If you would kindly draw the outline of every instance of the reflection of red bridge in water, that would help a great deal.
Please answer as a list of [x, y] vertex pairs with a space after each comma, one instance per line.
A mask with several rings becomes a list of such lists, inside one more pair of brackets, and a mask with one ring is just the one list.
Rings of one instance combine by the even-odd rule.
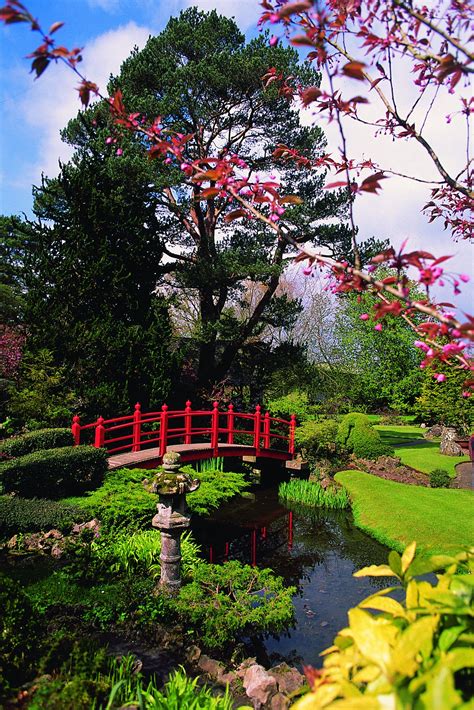
[[109, 468], [118, 468], [126, 466], [152, 467], [160, 463], [165, 451], [176, 451], [180, 453], [183, 462], [220, 457], [232, 457], [252, 456], [287, 461], [294, 457], [294, 437], [296, 422], [295, 414], [288, 420], [272, 417], [268, 413], [262, 414], [260, 405], [251, 413], [236, 412], [231, 403], [226, 411], [220, 411], [218, 402], [214, 402], [212, 410], [193, 410], [189, 400], [184, 410], [170, 411], [165, 403], [158, 412], [142, 412], [140, 404], [136, 404], [134, 414], [105, 420], [101, 416], [95, 422], [82, 425], [77, 415], [73, 418], [72, 429], [75, 445], [79, 445], [84, 431], [87, 438], [93, 430], [93, 446], [108, 449], [109, 457]]

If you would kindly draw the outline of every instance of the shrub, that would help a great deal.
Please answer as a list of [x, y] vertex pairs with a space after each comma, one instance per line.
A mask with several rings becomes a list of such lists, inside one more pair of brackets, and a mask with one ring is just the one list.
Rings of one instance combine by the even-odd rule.
[[370, 421], [366, 414], [355, 412], [351, 412], [343, 417], [339, 425], [336, 439], [336, 443], [342, 447], [346, 447], [352, 429], [356, 426], [370, 426]]
[[345, 488], [337, 485], [324, 489], [319, 483], [298, 479], [294, 479], [287, 482], [282, 482], [279, 487], [279, 497], [284, 501], [290, 501], [311, 507], [322, 507], [332, 509], [346, 509], [349, 505], [349, 496]]
[[393, 448], [383, 442], [377, 430], [370, 426], [360, 426], [356, 425], [352, 429], [347, 443], [351, 451], [356, 457], [374, 460], [381, 456], [392, 456], [394, 452]]
[[[472, 550], [453, 557], [445, 555], [422, 560], [415, 559], [416, 543], [411, 543], [401, 556], [393, 550], [389, 556], [389, 565], [371, 566], [356, 572], [355, 577], [393, 577], [400, 586], [377, 591], [348, 612], [349, 625], [337, 635], [332, 646], [324, 652], [324, 668], [310, 675], [312, 691], [293, 706], [294, 710], [314, 708], [418, 708], [442, 708], [448, 710], [467, 708], [472, 697], [474, 654], [472, 648], [474, 621], [472, 614], [474, 557]], [[437, 572], [436, 578], [426, 579], [426, 573]], [[388, 595], [397, 589], [397, 599]], [[404, 599], [400, 596], [401, 587], [404, 591]]]
[[431, 471], [429, 475], [429, 481], [430, 487], [435, 488], [450, 488], [451, 479], [448, 472], [443, 469], [436, 469]]
[[69, 530], [74, 522], [83, 521], [83, 512], [80, 508], [55, 501], [44, 499], [26, 499], [15, 496], [0, 496], [0, 536], [6, 536], [18, 533], [45, 531], [53, 528], [65, 532]]
[[268, 409], [272, 416], [289, 419], [292, 413], [296, 415], [298, 421], [302, 421], [308, 418], [317, 409], [309, 404], [309, 399], [307, 393], [299, 390], [294, 390], [288, 394], [268, 402]]
[[0, 696], [11, 688], [24, 682], [37, 646], [37, 635], [41, 628], [37, 615], [33, 614], [32, 606], [28, 598], [16, 582], [0, 573]]
[[298, 450], [304, 449], [306, 458], [312, 463], [323, 457], [333, 457], [336, 452], [336, 440], [338, 429], [338, 425], [336, 421], [329, 419], [320, 422], [308, 420], [296, 428], [295, 433], [295, 443]]
[[3, 441], [0, 445], [0, 452], [5, 455], [13, 457], [18, 457], [41, 450], [50, 449], [61, 447], [72, 446], [73, 442], [72, 431], [67, 428], [55, 428], [51, 429], [43, 429], [26, 433]]
[[359, 413], [350, 413], [343, 418], [339, 425], [336, 441], [339, 446], [359, 458], [372, 459], [376, 459], [381, 456], [388, 455], [393, 455], [394, 452], [392, 448], [383, 442], [378, 432], [371, 426], [370, 421], [366, 415]]
[[275, 576], [272, 570], [266, 569], [262, 570], [234, 561], [230, 561], [223, 565], [199, 564], [193, 572], [193, 582], [184, 586], [180, 591], [175, 603], [177, 611], [185, 624], [195, 628], [201, 642], [209, 648], [220, 647], [251, 631], [253, 635], [264, 631], [273, 632], [283, 631], [292, 621], [294, 612], [292, 597], [297, 590], [293, 587], [284, 588], [282, 577]]
[[58, 498], [92, 489], [99, 485], [103, 478], [107, 469], [107, 452], [103, 449], [98, 449], [88, 446], [78, 446], [38, 451], [0, 464], [0, 484], [5, 492], [14, 492], [29, 498], [44, 496], [46, 493], [51, 498]]
[[188, 466], [183, 469], [186, 470], [194, 477], [200, 479], [200, 486], [198, 489], [187, 496], [187, 502], [190, 510], [194, 513], [204, 516], [208, 515], [222, 504], [231, 499], [242, 494], [249, 486], [244, 474], [238, 473], [218, 471], [207, 471], [198, 473]]

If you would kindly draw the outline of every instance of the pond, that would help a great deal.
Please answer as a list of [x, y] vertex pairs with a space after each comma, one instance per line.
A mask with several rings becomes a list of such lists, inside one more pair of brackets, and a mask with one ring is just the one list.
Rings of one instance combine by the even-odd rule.
[[311, 511], [304, 515], [299, 507], [290, 510], [279, 502], [277, 487], [261, 487], [254, 490], [253, 499], [238, 499], [221, 508], [210, 518], [193, 525], [193, 533], [208, 560], [218, 563], [233, 559], [249, 564], [272, 568], [289, 585], [296, 586], [294, 627], [278, 637], [271, 636], [249, 643], [248, 652], [266, 666], [285, 661], [292, 665], [321, 665], [320, 652], [331, 645], [336, 632], [347, 624], [347, 610], [378, 589], [387, 586], [388, 579], [374, 578], [353, 578], [352, 573], [366, 565], [386, 563], [389, 550], [356, 528], [350, 513], [343, 511]]

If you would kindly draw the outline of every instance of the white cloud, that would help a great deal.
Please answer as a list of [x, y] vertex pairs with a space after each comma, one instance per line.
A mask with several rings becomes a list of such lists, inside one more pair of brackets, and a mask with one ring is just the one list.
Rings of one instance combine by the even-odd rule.
[[118, 9], [120, 4], [120, 0], [88, 0], [88, 5], [94, 8], [96, 7], [108, 12], [113, 12]]
[[[80, 104], [75, 87], [79, 84], [78, 79], [65, 65], [50, 66], [33, 86], [27, 97], [20, 99], [15, 108], [16, 113], [32, 127], [32, 149], [38, 157], [32, 163], [24, 177], [25, 184], [38, 183], [41, 172], [49, 176], [58, 174], [58, 160], [65, 161], [70, 158], [72, 151], [70, 147], [62, 143], [59, 132], [78, 111]], [[117, 74], [121, 65], [135, 45], [143, 48], [151, 32], [148, 28], [142, 27], [133, 22], [103, 34], [87, 42], [87, 51], [84, 55], [84, 60], [79, 66], [82, 73], [98, 84], [102, 92], [106, 93], [106, 87], [110, 74]]]
[[259, 4], [256, 0], [189, 0], [185, 3], [185, 7], [196, 6], [203, 10], [208, 11], [215, 9], [220, 14], [229, 17], [234, 17], [240, 29], [244, 31], [256, 24], [261, 14], [262, 10]]

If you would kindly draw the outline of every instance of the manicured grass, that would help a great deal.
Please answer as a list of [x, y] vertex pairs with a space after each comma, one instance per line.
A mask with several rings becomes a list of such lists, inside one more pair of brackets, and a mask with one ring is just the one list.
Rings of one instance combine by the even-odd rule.
[[455, 465], [459, 463], [470, 459], [466, 456], [447, 456], [440, 453], [439, 448], [439, 442], [429, 441], [424, 440], [418, 444], [411, 446], [395, 447], [395, 455], [401, 458], [402, 463], [406, 465], [428, 474], [434, 469], [439, 468], [446, 470], [453, 479], [456, 475]]
[[465, 490], [436, 489], [407, 485], [390, 481], [359, 471], [343, 471], [336, 474], [336, 480], [347, 488], [351, 496], [354, 519], [357, 526], [382, 543], [401, 552], [411, 541], [416, 540], [419, 550], [424, 554], [437, 554], [457, 551], [466, 546], [474, 544], [474, 492]]
[[379, 432], [383, 442], [392, 446], [399, 444], [420, 440], [424, 441], [423, 436], [424, 429], [415, 425], [375, 425], [375, 429]]

